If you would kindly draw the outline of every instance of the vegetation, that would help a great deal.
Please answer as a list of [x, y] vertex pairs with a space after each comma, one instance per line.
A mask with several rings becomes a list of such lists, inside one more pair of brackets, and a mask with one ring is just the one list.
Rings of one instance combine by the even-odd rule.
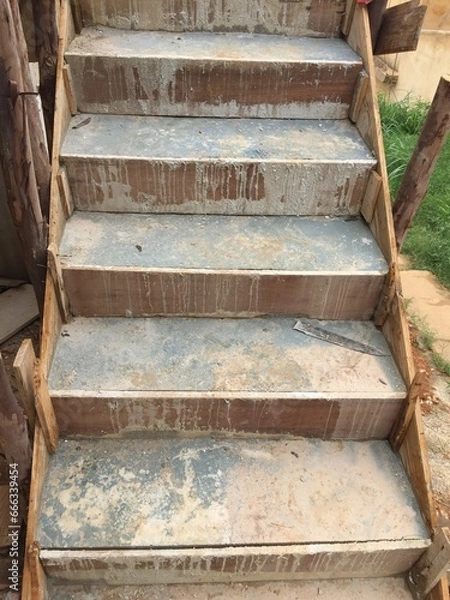
[[[449, 137], [439, 159], [430, 183], [427, 195], [414, 220], [401, 251], [410, 257], [413, 268], [431, 270], [446, 287], [450, 288], [450, 139]], [[380, 108], [391, 194], [394, 199], [421, 130], [430, 105], [423, 102], [411, 102], [407, 100], [391, 103], [380, 96]]]

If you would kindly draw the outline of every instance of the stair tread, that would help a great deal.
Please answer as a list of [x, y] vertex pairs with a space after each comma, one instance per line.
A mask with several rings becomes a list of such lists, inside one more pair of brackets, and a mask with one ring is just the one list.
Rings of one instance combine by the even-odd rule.
[[60, 247], [62, 267], [94, 266], [98, 268], [170, 269], [243, 270], [323, 273], [368, 274], [380, 275], [387, 273], [387, 265], [369, 229], [360, 219], [352, 218], [233, 216], [163, 215], [92, 213], [76, 212], [67, 223]]
[[412, 595], [403, 577], [393, 577], [389, 578], [328, 580], [308, 582], [281, 582], [206, 584], [164, 585], [148, 587], [142, 586], [116, 586], [112, 587], [92, 586], [73, 586], [49, 585], [49, 600], [148, 600], [150, 596], [154, 600], [223, 600], [272, 600], [277, 597], [286, 600], [310, 600], [316, 596], [329, 600], [355, 600], [359, 598], [366, 600], [412, 600]]
[[362, 60], [348, 45], [344, 40], [336, 38], [318, 38], [294, 36], [284, 36], [244, 33], [180, 32], [176, 33], [161, 31], [127, 31], [105, 27], [87, 27], [72, 42], [66, 52], [67, 59], [74, 55], [96, 55], [115, 58], [122, 57], [162, 57], [170, 59], [182, 57], [194, 60], [239, 61], [263, 63], [317, 62], [327, 65], [339, 63], [353, 65], [362, 65]]
[[[292, 163], [317, 161], [335, 163], [353, 162], [373, 166], [376, 161], [352, 124], [344, 120], [325, 120], [321, 121], [294, 119], [227, 119], [179, 117], [157, 117], [122, 115], [83, 114], [74, 117], [63, 144], [61, 158], [76, 157], [87, 160], [119, 157], [141, 159], [170, 159], [174, 161], [204, 161], [275, 162]], [[86, 125], [78, 126], [89, 119]]]
[[353, 442], [326, 442], [317, 440], [173, 439], [133, 440], [61, 440], [56, 453], [51, 458], [42, 497], [39, 542], [45, 549], [108, 548], [179, 548], [282, 545], [327, 544], [366, 542], [403, 542], [409, 547], [428, 539], [415, 498], [398, 456], [393, 453], [387, 441]]
[[382, 334], [369, 322], [320, 322], [326, 329], [372, 345], [386, 352], [386, 356], [372, 356], [315, 339], [293, 330], [295, 318], [273, 317], [247, 319], [181, 318], [156, 318], [77, 318], [64, 327], [63, 335], [59, 339], [49, 377], [50, 393], [61, 393], [65, 390], [107, 391], [169, 391], [174, 393], [261, 394], [291, 394], [295, 397], [318, 394], [339, 394], [345, 397], [404, 397], [405, 388]]

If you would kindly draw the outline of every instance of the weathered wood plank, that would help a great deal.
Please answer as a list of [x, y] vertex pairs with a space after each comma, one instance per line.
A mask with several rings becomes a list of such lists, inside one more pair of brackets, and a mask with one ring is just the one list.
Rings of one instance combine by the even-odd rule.
[[34, 390], [36, 405], [36, 412], [43, 434], [47, 448], [49, 453], [54, 453], [57, 447], [59, 438], [59, 432], [51, 399], [48, 390], [47, 383], [44, 377], [40, 360], [38, 358], [35, 363], [34, 380]]
[[445, 577], [446, 573], [450, 566], [450, 531], [448, 528], [438, 529], [431, 545], [410, 571], [408, 579], [410, 586], [416, 600], [426, 600], [430, 592], [438, 585], [440, 580]]
[[13, 368], [21, 401], [27, 417], [31, 431], [34, 432], [35, 427], [36, 415], [34, 391], [34, 368], [36, 357], [31, 339], [25, 339], [22, 343], [16, 356], [13, 364]]
[[[383, 284], [383, 276], [361, 275], [307, 275], [282, 272], [262, 272], [252, 271], [247, 273], [207, 270], [147, 271], [93, 268], [63, 268], [65, 289], [71, 300], [71, 312], [78, 316], [147, 316], [154, 315], [251, 316], [274, 313], [287, 314], [301, 314], [310, 318], [327, 319], [355, 319], [366, 320], [371, 318]], [[362, 296], [361, 289], [366, 290]]]
[[52, 400], [61, 434], [71, 436], [128, 436], [132, 431], [151, 436], [159, 432], [196, 432], [200, 434], [219, 433], [274, 436], [291, 435], [329, 440], [334, 439], [386, 439], [403, 403], [402, 399], [387, 393], [384, 398], [369, 394], [343, 398], [336, 394], [251, 394], [191, 393], [182, 393], [106, 392], [92, 393], [74, 390], [69, 393], [52, 393]]
[[435, 507], [431, 489], [431, 478], [422, 419], [419, 405], [417, 405], [402, 445], [399, 451], [404, 465], [411, 481], [424, 518], [430, 532], [434, 530], [437, 524], [437, 520]]
[[375, 55], [398, 53], [416, 50], [418, 43], [423, 22], [427, 8], [426, 5], [420, 5], [420, 0], [411, 0], [408, 2], [404, 2], [390, 8], [385, 11], [383, 17], [378, 33], [374, 50]]
[[441, 78], [422, 130], [409, 163], [406, 169], [396, 197], [393, 209], [395, 231], [397, 247], [401, 249], [406, 233], [426, 194], [429, 182], [440, 153], [443, 148], [450, 130], [450, 75]]
[[338, 36], [343, 8], [342, 4], [333, 0], [305, 0], [301, 2], [280, 2], [280, 0], [174, 0], [153, 0], [151, 5], [144, 0], [136, 0], [132, 6], [125, 0], [104, 0], [100, 2], [91, 2], [87, 0], [76, 0], [75, 4], [82, 27], [97, 24], [126, 29], [168, 30], [173, 31], [246, 31], [262, 33], [276, 33], [294, 35]]
[[58, 305], [62, 319], [65, 323], [69, 318], [69, 301], [64, 286], [63, 276], [59, 257], [57, 251], [57, 246], [53, 242], [49, 244], [48, 251], [48, 268], [53, 281], [55, 292], [57, 297]]
[[383, 183], [383, 179], [376, 170], [373, 170], [370, 176], [361, 206], [361, 214], [369, 225], [372, 222], [374, 215], [376, 205]]
[[220, 117], [338, 119], [346, 118], [361, 65], [359, 57], [340, 40], [293, 37], [288, 38], [234, 34], [188, 33], [178, 34], [163, 32], [132, 32], [128, 34], [112, 29], [104, 29], [100, 38], [96, 28], [85, 30], [71, 45], [65, 55], [70, 66], [80, 111], [88, 113]]
[[180, 550], [78, 551], [62, 551], [42, 550], [41, 555], [45, 569], [49, 576], [61, 581], [76, 582], [104, 581], [116, 585], [122, 583], [139, 584], [152, 583], [156, 584], [190, 582], [194, 579], [198, 582], [243, 581], [284, 581], [331, 578], [343, 578], [355, 576], [388, 576], [403, 573], [423, 552], [425, 547], [412, 549], [413, 543], [404, 541], [399, 549], [394, 542], [333, 544], [317, 544], [301, 547], [277, 546], [261, 548], [241, 548], [193, 549], [188, 552]]
[[390, 435], [390, 440], [394, 451], [398, 451], [402, 445], [408, 430], [410, 423], [413, 418], [418, 402], [419, 398], [425, 379], [425, 371], [417, 371], [408, 391], [408, 395], [403, 408]]
[[41, 493], [47, 468], [49, 456], [42, 430], [37, 421], [35, 430], [32, 465], [31, 485], [28, 508], [26, 540], [26, 550], [24, 558], [25, 564], [24, 563], [22, 586], [22, 600], [47, 600], [46, 595], [46, 590], [45, 573], [36, 563], [37, 559], [35, 542], [40, 511]]

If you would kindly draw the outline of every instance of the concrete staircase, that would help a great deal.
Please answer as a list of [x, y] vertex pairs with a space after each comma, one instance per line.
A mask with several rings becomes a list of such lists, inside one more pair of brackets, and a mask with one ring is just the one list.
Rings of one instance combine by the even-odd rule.
[[[52, 598], [160, 598], [313, 598], [410, 598], [403, 577], [429, 545], [429, 536], [400, 458], [387, 440], [408, 393], [385, 338], [372, 321], [389, 268], [359, 209], [376, 159], [348, 117], [363, 63], [339, 35], [343, 4], [334, 0], [290, 2], [279, 0], [160, 0], [153, 2], [78, 2], [78, 17], [84, 26], [65, 52], [79, 111], [69, 125], [60, 154], [76, 209], [67, 220], [58, 250], [63, 284], [72, 316], [59, 337], [47, 382], [62, 438], [50, 461], [43, 489], [37, 539]], [[293, 329], [297, 321], [324, 331], [321, 339]]]

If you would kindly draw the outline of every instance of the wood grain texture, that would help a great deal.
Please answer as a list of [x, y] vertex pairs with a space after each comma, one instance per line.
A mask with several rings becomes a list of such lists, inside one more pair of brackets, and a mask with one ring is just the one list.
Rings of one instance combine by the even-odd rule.
[[367, 320], [371, 318], [383, 283], [383, 275], [312, 275], [250, 271], [246, 272], [169, 270], [137, 271], [116, 268], [111, 270], [80, 268], [76, 269], [63, 269], [65, 287], [71, 302], [72, 314], [79, 316], [144, 316], [157, 315], [248, 316], [266, 314], [301, 314], [310, 318], [331, 319]]
[[398, 53], [409, 51], [415, 51], [419, 41], [420, 34], [427, 9], [426, 5], [420, 6], [420, 0], [412, 0], [390, 7], [384, 12], [374, 48], [375, 55]]
[[225, 434], [233, 435], [240, 434], [264, 436], [277, 436], [290, 435], [328, 440], [335, 439], [386, 439], [403, 401], [398, 398], [379, 398], [367, 396], [359, 398], [342, 398], [335, 394], [292, 397], [296, 395], [260, 394], [256, 397], [246, 393], [231, 395], [212, 393], [205, 396], [201, 392], [188, 394], [130, 392], [122, 394], [112, 392], [99, 393], [79, 392], [75, 390], [70, 394], [52, 394], [52, 400], [61, 434], [71, 436], [125, 436], [135, 433], [151, 436], [157, 433], [166, 433], [194, 432], [198, 435]]
[[[40, 510], [41, 498], [41, 494], [48, 463], [49, 456], [43, 434], [38, 422], [35, 429], [32, 465], [31, 483], [28, 510], [26, 538], [25, 546], [27, 550], [24, 557], [24, 563], [21, 600], [47, 600], [46, 596], [45, 573], [35, 564], [29, 563], [36, 560], [35, 551], [36, 548], [35, 543]], [[38, 574], [37, 578], [34, 576]]]
[[31, 339], [24, 339], [14, 360], [13, 369], [18, 389], [20, 399], [29, 423], [30, 430], [33, 432], [35, 428], [36, 415], [34, 391], [33, 379], [34, 375], [34, 367], [36, 356]]
[[141, 160], [130, 158], [81, 159], [64, 156], [72, 189], [74, 204], [80, 210], [147, 212], [182, 212], [214, 214], [240, 214], [329, 215], [356, 214], [366, 185], [368, 173], [364, 166], [313, 163], [278, 163], [266, 161], [250, 161], [242, 164], [225, 160], [182, 161], [178, 160]]
[[[323, 119], [346, 118], [361, 64], [324, 64], [304, 61], [286, 62], [275, 57], [271, 62], [252, 61], [247, 58], [232, 60], [219, 54], [217, 59], [184, 56], [190, 53], [182, 47], [178, 57], [107, 56], [81, 56], [77, 54], [67, 54], [77, 95], [79, 109], [83, 112], [117, 114], [228, 117], [252, 118], [256, 117], [285, 118], [312, 118]], [[236, 39], [236, 46], [244, 45], [246, 40]], [[182, 45], [189, 49], [189, 39]]]
[[426, 600], [431, 592], [439, 583], [442, 578], [446, 576], [446, 573], [450, 566], [450, 530], [447, 528], [442, 528], [437, 531], [434, 537], [432, 544], [421, 557], [411, 570], [409, 574], [408, 581], [412, 592], [417, 600]]
[[425, 521], [429, 529], [430, 533], [436, 528], [437, 520], [433, 496], [431, 490], [431, 478], [422, 419], [419, 405], [418, 404], [399, 452], [406, 470], [411, 481]]
[[48, 390], [47, 384], [42, 372], [42, 367], [39, 359], [35, 361], [34, 380], [34, 390], [36, 402], [36, 412], [44, 437], [47, 448], [49, 453], [54, 453], [57, 447], [59, 438], [59, 432], [51, 399]]
[[151, 4], [143, 0], [136, 0], [131, 4], [125, 0], [104, 0], [97, 2], [86, 0], [73, 0], [82, 26], [88, 26], [97, 24], [126, 29], [136, 29], [182, 31], [243, 31], [297, 35], [338, 36], [343, 9], [342, 3], [335, 0], [306, 0], [302, 2], [286, 2], [282, 3], [278, 0], [212, 0], [153, 0]]
[[78, 583], [94, 581], [105, 581], [110, 584], [174, 583], [195, 581], [199, 582], [303, 580], [336, 577], [343, 578], [355, 576], [387, 576], [404, 573], [423, 552], [424, 548], [411, 547], [418, 543], [404, 541], [398, 545], [394, 542], [372, 542], [340, 544], [316, 544], [309, 546], [277, 546], [258, 548], [232, 548], [173, 550], [58, 551], [42, 550], [41, 554], [46, 573], [57, 580], [67, 582], [74, 581]]

